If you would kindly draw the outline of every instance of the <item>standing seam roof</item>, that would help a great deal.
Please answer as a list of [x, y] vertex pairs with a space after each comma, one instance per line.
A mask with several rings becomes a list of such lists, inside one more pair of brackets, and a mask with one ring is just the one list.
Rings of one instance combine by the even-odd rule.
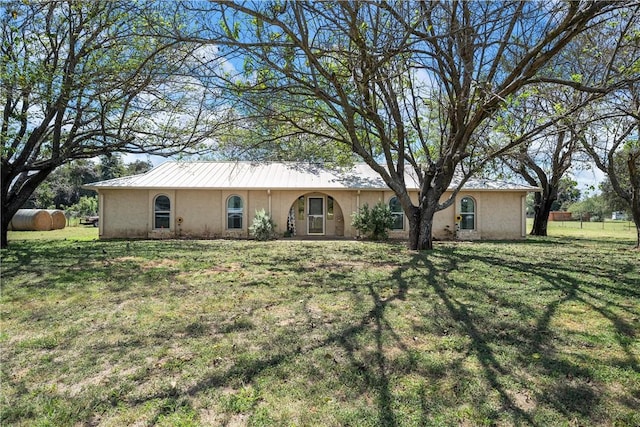
[[[176, 189], [332, 189], [372, 189], [388, 190], [388, 187], [377, 173], [366, 164], [357, 164], [349, 169], [329, 169], [317, 164], [295, 163], [213, 162], [186, 162], [168, 161], [143, 174], [119, 178], [88, 184], [84, 187], [96, 190], [105, 189], [136, 189], [153, 188]], [[485, 179], [470, 179], [462, 188], [469, 190], [538, 191], [537, 187]], [[418, 190], [417, 180], [408, 172], [405, 177], [408, 189]], [[452, 182], [450, 189], [455, 188], [458, 183]]]

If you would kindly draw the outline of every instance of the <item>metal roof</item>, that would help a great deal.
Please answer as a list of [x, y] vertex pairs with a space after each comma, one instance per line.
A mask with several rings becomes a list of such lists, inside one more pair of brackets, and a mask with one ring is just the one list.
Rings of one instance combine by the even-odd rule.
[[[83, 187], [96, 190], [111, 189], [273, 189], [342, 190], [355, 189], [378, 190], [388, 190], [388, 187], [377, 173], [366, 164], [357, 164], [349, 169], [330, 169], [317, 164], [286, 162], [232, 162], [168, 161], [143, 174], [124, 177], [88, 184]], [[536, 191], [537, 187], [484, 179], [471, 179], [462, 187], [469, 190]], [[411, 174], [407, 173], [405, 179], [408, 189], [418, 190], [417, 179]], [[456, 182], [452, 182], [450, 189], [457, 187]]]

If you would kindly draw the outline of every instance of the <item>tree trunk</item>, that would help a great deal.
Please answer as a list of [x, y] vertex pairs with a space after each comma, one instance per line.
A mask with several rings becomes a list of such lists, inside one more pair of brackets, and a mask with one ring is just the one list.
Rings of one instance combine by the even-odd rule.
[[547, 236], [547, 232], [548, 220], [551, 208], [556, 198], [545, 194], [536, 193], [535, 197], [534, 216], [534, 223], [530, 235], [535, 236]]
[[0, 249], [4, 249], [8, 247], [8, 227], [12, 217], [8, 217], [8, 215], [5, 215], [5, 210], [3, 207], [1, 217], [0, 244]]
[[636, 228], [636, 232], [637, 238], [635, 247], [636, 249], [640, 249], [640, 214], [636, 215], [634, 215], [634, 220]]
[[[408, 215], [409, 223], [409, 249], [414, 250], [429, 250], [433, 249], [433, 221], [435, 213], [437, 212], [438, 202], [440, 195], [430, 194], [426, 198], [424, 205], [417, 207], [413, 207], [413, 211]], [[429, 192], [434, 193], [433, 190]]]
[[9, 184], [10, 178], [7, 168], [3, 166], [4, 170], [2, 172], [2, 181], [0, 184], [0, 192], [2, 196], [0, 206], [0, 248], [3, 249], [8, 247], [8, 229], [10, 221], [17, 210], [12, 209], [9, 199]]
[[17, 207], [13, 207], [11, 203], [7, 203], [7, 199], [4, 199], [1, 206], [2, 210], [0, 216], [0, 223], [1, 227], [0, 234], [0, 248], [4, 249], [8, 247], [8, 230], [9, 224], [14, 216], [18, 209]]
[[636, 229], [636, 233], [637, 237], [635, 248], [640, 250], [640, 190], [636, 190], [632, 198], [631, 205], [632, 218], [633, 218]]
[[419, 250], [429, 250], [433, 249], [433, 221], [436, 210], [437, 204], [429, 204], [423, 209], [420, 224], [420, 231]]
[[[21, 178], [10, 174], [10, 170], [3, 171], [0, 187], [0, 192], [2, 195], [0, 219], [0, 248], [4, 249], [8, 247], [8, 230], [9, 224], [17, 211], [24, 205], [35, 190], [46, 178], [54, 168], [50, 167], [40, 170], [37, 174], [30, 175], [23, 180], [18, 184], [13, 180], [18, 180]], [[10, 184], [14, 184], [12, 188]], [[17, 188], [16, 192], [13, 188]]]
[[407, 216], [409, 224], [409, 234], [408, 245], [409, 249], [414, 250], [418, 250], [419, 246], [420, 236], [420, 222], [421, 214], [420, 209], [416, 207], [412, 207], [411, 213], [410, 211]]

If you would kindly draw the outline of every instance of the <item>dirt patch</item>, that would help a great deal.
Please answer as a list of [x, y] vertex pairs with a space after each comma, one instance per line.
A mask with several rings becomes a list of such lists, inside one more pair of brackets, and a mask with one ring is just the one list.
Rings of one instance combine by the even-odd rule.
[[187, 277], [189, 278], [207, 276], [214, 276], [220, 274], [227, 273], [231, 273], [243, 270], [242, 264], [238, 263], [234, 263], [226, 265], [217, 265], [210, 268], [204, 269], [198, 269], [198, 271], [191, 271], [180, 274], [177, 278], [183, 278]]
[[170, 259], [148, 260], [139, 257], [127, 256], [122, 257], [118, 257], [111, 260], [112, 263], [134, 263], [138, 265], [142, 271], [147, 271], [152, 269], [163, 268], [172, 268], [178, 266], [178, 261]]
[[356, 261], [347, 260], [343, 261], [340, 261], [327, 262], [309, 262], [304, 266], [309, 270], [319, 270], [342, 271], [358, 271], [375, 269], [390, 272], [402, 267], [395, 262], [378, 262]]
[[529, 412], [536, 408], [537, 405], [535, 400], [530, 394], [527, 390], [516, 391], [508, 392], [511, 398], [513, 405], [519, 409], [525, 412]]
[[114, 380], [114, 377], [125, 377], [134, 374], [138, 368], [132, 367], [118, 372], [113, 365], [108, 364], [104, 364], [101, 371], [97, 372], [93, 375], [87, 376], [81, 380], [71, 384], [56, 383], [56, 386], [59, 391], [63, 393], [68, 393], [71, 397], [80, 396], [88, 387], [95, 386], [102, 386]]

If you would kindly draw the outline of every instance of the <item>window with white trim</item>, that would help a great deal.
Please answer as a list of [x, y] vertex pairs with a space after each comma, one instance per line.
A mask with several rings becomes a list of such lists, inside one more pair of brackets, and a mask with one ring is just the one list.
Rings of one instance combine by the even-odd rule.
[[167, 196], [163, 195], [158, 195], [154, 201], [154, 229], [170, 229], [170, 216], [171, 204], [170, 200]]
[[393, 230], [404, 230], [404, 214], [403, 209], [397, 197], [392, 197], [389, 202], [389, 207], [391, 214], [393, 218], [393, 224], [391, 228]]
[[227, 200], [227, 229], [243, 229], [243, 203], [241, 197], [236, 195], [232, 195]]
[[465, 230], [472, 230], [476, 229], [475, 224], [476, 205], [474, 199], [470, 197], [462, 197], [460, 204], [460, 217], [461, 215], [460, 229]]

